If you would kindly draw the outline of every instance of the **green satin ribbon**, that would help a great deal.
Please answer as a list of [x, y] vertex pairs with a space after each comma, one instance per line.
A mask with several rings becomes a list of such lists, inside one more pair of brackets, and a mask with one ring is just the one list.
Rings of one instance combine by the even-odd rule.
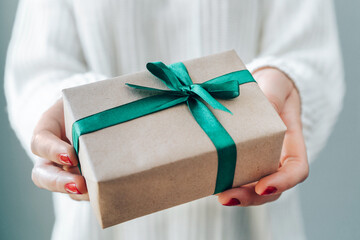
[[214, 194], [222, 192], [228, 189], [232, 188], [236, 164], [236, 159], [237, 155], [236, 146], [232, 138], [209, 109], [208, 105], [215, 109], [231, 113], [228, 109], [215, 99], [230, 99], [238, 97], [240, 93], [239, 85], [242, 84], [255, 81], [249, 71], [245, 70], [232, 72], [212, 79], [200, 84], [194, 84], [191, 79], [184, 64], [180, 62], [168, 66], [161, 62], [147, 63], [147, 69], [167, 86], [170, 90], [165, 90], [130, 84], [125, 84], [131, 87], [137, 89], [157, 92], [158, 94], [106, 110], [89, 116], [76, 121], [72, 127], [72, 131], [73, 145], [77, 154], [79, 150], [79, 137], [84, 134], [90, 133], [96, 131], [166, 109], [182, 103], [186, 103], [194, 118], [213, 143], [217, 151], [218, 159], [218, 169], [215, 189]]

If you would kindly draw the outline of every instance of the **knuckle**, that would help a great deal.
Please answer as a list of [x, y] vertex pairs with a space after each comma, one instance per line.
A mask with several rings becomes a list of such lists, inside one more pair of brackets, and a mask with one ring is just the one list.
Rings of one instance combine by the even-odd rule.
[[275, 201], [279, 199], [281, 195], [281, 193], [277, 195], [276, 194], [273, 200], [271, 201]]
[[249, 205], [251, 204], [247, 201], [243, 199], [242, 198], [240, 206], [245, 207], [251, 206]]
[[42, 188], [42, 187], [39, 182], [38, 179], [38, 170], [37, 166], [34, 166], [31, 173], [31, 178], [33, 182], [37, 187]]
[[267, 203], [273, 202], [279, 199], [281, 195], [282, 194], [277, 194], [275, 195], [274, 195], [267, 197], [264, 199], [260, 200], [257, 204], [257, 205], [261, 205]]
[[64, 184], [63, 186], [62, 176], [59, 174], [55, 174], [52, 181], [53, 188], [57, 190], [55, 191], [63, 192], [65, 191]]
[[[287, 152], [283, 153], [281, 155], [281, 164], [284, 165], [288, 162], [293, 160], [297, 158], [296, 156], [288, 154]], [[286, 130], [290, 133], [293, 131], [291, 130]]]
[[271, 196], [271, 198], [269, 198], [267, 202], [271, 202], [275, 201], [279, 199], [281, 195], [281, 194], [282, 193]]
[[255, 202], [254, 201], [253, 199], [249, 198], [245, 198], [247, 197], [241, 199], [241, 206], [245, 207], [249, 206], [253, 206]]
[[303, 168], [303, 170], [301, 182], [305, 181], [309, 176], [309, 166], [307, 163]]
[[35, 166], [32, 170], [31, 174], [31, 178], [34, 184], [36, 185], [36, 171]]
[[68, 144], [64, 146], [65, 148], [66, 153], [70, 155], [68, 156], [76, 156], [74, 149], [72, 145], [71, 145]]
[[241, 202], [240, 206], [244, 206], [245, 207], [253, 205], [253, 200], [250, 195], [247, 191], [244, 191], [240, 200], [240, 204]]
[[50, 147], [47, 147], [46, 142], [48, 142], [48, 135], [46, 131], [44, 130], [40, 130], [42, 131], [35, 132], [32, 137], [30, 147], [31, 145], [31, 151], [36, 155], [42, 157], [47, 157], [51, 153], [54, 146]]
[[32, 153], [36, 154], [37, 156], [37, 146], [39, 141], [40, 135], [39, 133], [34, 133], [32, 136], [31, 141], [31, 145], [30, 143]]
[[47, 155], [49, 159], [50, 158], [53, 161], [58, 162], [56, 155], [56, 149], [58, 146], [53, 144], [49, 146], [45, 151], [46, 157]]
[[252, 204], [255, 206], [262, 205], [268, 203], [273, 202], [279, 199], [281, 195], [281, 193], [279, 194], [268, 196], [261, 196]]
[[296, 186], [297, 182], [296, 184], [296, 178], [294, 176], [290, 176], [288, 180], [289, 181], [285, 181], [281, 184], [278, 185], [280, 185], [279, 187], [281, 191], [284, 191], [289, 189], [293, 187], [295, 183]]

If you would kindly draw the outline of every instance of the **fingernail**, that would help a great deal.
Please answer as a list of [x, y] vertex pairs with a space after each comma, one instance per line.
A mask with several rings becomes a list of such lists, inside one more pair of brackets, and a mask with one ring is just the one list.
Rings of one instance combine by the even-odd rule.
[[234, 198], [230, 199], [228, 203], [222, 205], [227, 206], [233, 206], [240, 205], [240, 201], [238, 199]]
[[275, 193], [277, 190], [277, 188], [275, 187], [270, 186], [268, 187], [267, 187], [263, 193], [260, 195], [267, 195]]
[[69, 157], [68, 154], [59, 154], [59, 160], [62, 164], [70, 166], [74, 165], [71, 163], [73, 162], [71, 162]]
[[81, 194], [81, 193], [77, 188], [75, 183], [68, 183], [65, 185], [65, 189], [68, 193], [75, 194]]

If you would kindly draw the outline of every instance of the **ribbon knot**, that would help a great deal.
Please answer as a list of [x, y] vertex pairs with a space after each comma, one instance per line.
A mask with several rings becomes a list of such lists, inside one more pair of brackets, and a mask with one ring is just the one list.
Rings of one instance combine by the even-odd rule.
[[218, 159], [218, 169], [214, 194], [232, 188], [236, 164], [237, 152], [235, 143], [229, 134], [210, 110], [207, 105], [211, 106], [212, 108], [231, 113], [227, 108], [215, 99], [230, 99], [238, 97], [240, 93], [238, 85], [250, 82], [255, 82], [250, 73], [246, 70], [235, 71], [215, 78], [199, 84], [194, 84], [191, 79], [184, 64], [180, 62], [168, 66], [161, 62], [147, 63], [147, 69], [165, 84], [169, 90], [160, 89], [126, 83], [130, 87], [137, 89], [151, 91], [160, 93], [152, 96], [109, 109], [103, 111], [78, 120], [72, 125], [72, 131], [73, 145], [77, 154], [79, 151], [79, 137], [84, 134], [90, 133], [96, 131], [154, 113], [177, 105], [185, 102], [194, 118], [199, 125], [210, 139], [216, 148]]
[[182, 93], [183, 94], [187, 96], [191, 95], [192, 93], [193, 95], [192, 90], [192, 85], [188, 86], [184, 86], [180, 87], [180, 89]]

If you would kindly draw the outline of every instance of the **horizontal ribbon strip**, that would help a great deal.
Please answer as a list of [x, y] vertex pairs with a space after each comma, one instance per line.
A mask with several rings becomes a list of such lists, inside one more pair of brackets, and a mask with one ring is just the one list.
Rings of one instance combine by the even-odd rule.
[[106, 110], [89, 116], [76, 121], [72, 127], [72, 133], [73, 145], [77, 154], [79, 151], [79, 137], [84, 134], [90, 133], [160, 111], [175, 106], [179, 104], [186, 103], [190, 111], [197, 122], [213, 143], [217, 151], [218, 159], [218, 169], [215, 189], [214, 194], [222, 192], [232, 187], [235, 172], [237, 152], [235, 142], [213, 114], [207, 105], [211, 106], [212, 108], [231, 113], [232, 112], [215, 99], [230, 99], [238, 97], [240, 93], [239, 85], [255, 81], [249, 71], [245, 70], [232, 72], [212, 79], [200, 84], [194, 84], [191, 79], [184, 64], [180, 62], [168, 66], [161, 62], [147, 63], [147, 69], [170, 89], [168, 90], [159, 89], [131, 84], [126, 84], [130, 87], [137, 89], [157, 92], [158, 94]]

